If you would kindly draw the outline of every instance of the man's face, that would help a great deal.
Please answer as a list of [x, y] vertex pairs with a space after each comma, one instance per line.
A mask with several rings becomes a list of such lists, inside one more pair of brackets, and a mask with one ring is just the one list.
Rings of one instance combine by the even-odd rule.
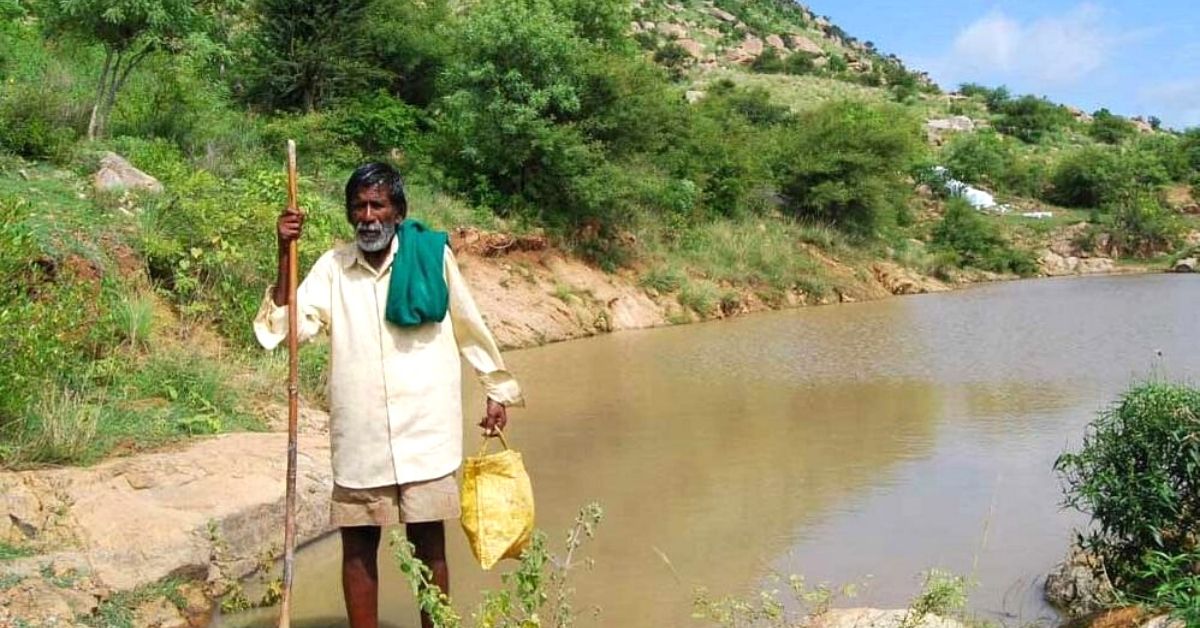
[[384, 186], [372, 186], [360, 190], [351, 204], [349, 218], [355, 229], [357, 245], [365, 252], [376, 252], [384, 249], [389, 245], [394, 234], [396, 225], [403, 217], [393, 205]]

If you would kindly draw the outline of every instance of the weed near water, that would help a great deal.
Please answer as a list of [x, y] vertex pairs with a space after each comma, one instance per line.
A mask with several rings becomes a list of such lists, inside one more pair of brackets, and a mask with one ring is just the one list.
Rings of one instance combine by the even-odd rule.
[[[574, 592], [569, 577], [574, 569], [590, 567], [592, 561], [576, 556], [577, 551], [592, 537], [604, 513], [598, 504], [592, 503], [581, 509], [567, 534], [562, 556], [548, 550], [546, 534], [536, 530], [528, 545], [523, 551], [516, 569], [500, 576], [505, 589], [484, 592], [483, 600], [473, 614], [473, 625], [479, 628], [524, 628], [530, 626], [553, 628], [567, 628], [573, 625], [577, 613], [572, 600]], [[449, 598], [433, 585], [431, 570], [414, 555], [414, 547], [398, 532], [393, 532], [391, 544], [394, 557], [417, 598], [419, 608], [430, 616], [439, 628], [461, 628], [465, 625], [461, 615], [451, 606]]]
[[92, 615], [80, 618], [85, 625], [101, 628], [136, 628], [137, 622], [136, 609], [142, 604], [162, 599], [166, 600], [177, 609], [182, 610], [186, 607], [186, 601], [181, 589], [186, 581], [173, 577], [169, 577], [163, 580], [129, 591], [115, 593], [103, 601]]

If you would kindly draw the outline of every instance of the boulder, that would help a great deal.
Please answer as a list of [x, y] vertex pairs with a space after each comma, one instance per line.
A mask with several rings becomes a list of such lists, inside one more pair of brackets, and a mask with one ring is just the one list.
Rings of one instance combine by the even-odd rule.
[[134, 617], [133, 625], [149, 628], [187, 628], [188, 622], [174, 605], [165, 598], [156, 598], [142, 603], [136, 607], [133, 613]]
[[105, 192], [144, 191], [152, 193], [159, 193], [163, 192], [163, 186], [158, 180], [135, 167], [122, 157], [113, 152], [105, 152], [100, 161], [100, 169], [94, 174], [93, 182], [96, 190]]
[[1099, 559], [1077, 547], [1073, 547], [1067, 559], [1057, 565], [1051, 573], [1047, 575], [1044, 585], [1044, 593], [1045, 599], [1071, 616], [1077, 617], [1100, 611], [1113, 605], [1116, 600], [1115, 594], [1103, 571]]
[[729, 51], [726, 58], [731, 62], [744, 64], [752, 62], [760, 56], [764, 49], [763, 41], [756, 36], [747, 34], [741, 45]]
[[789, 40], [791, 45], [791, 49], [796, 52], [801, 52], [817, 56], [825, 56], [825, 51], [819, 45], [806, 36], [798, 34], [789, 34]]
[[677, 23], [664, 23], [658, 25], [657, 30], [660, 34], [666, 37], [680, 39], [688, 37], [689, 33], [686, 27]]
[[1196, 272], [1197, 260], [1196, 256], [1177, 260], [1172, 267], [1172, 272], [1185, 273]]
[[694, 104], [698, 102], [704, 98], [706, 94], [704, 91], [696, 90], [687, 90], [685, 94], [686, 101], [690, 104]]
[[925, 124], [926, 130], [932, 132], [950, 131], [953, 132], [971, 132], [975, 130], [976, 126], [973, 120], [966, 116], [959, 115], [946, 118], [929, 119]]
[[773, 34], [765, 38], [765, 44], [783, 53], [787, 53], [788, 49], [780, 36]]
[[1045, 250], [1039, 256], [1038, 263], [1042, 273], [1048, 276], [1059, 276], [1075, 274], [1078, 268], [1080, 258], [1072, 256], [1065, 256], [1050, 250]]
[[812, 628], [965, 628], [961, 622], [935, 615], [927, 615], [921, 618], [909, 617], [911, 611], [904, 609], [886, 610], [867, 608], [853, 608], [851, 609], [832, 609], [823, 614], [812, 623]]
[[1172, 618], [1168, 615], [1159, 615], [1142, 624], [1140, 628], [1187, 628], [1187, 624], [1182, 620]]
[[1115, 272], [1116, 268], [1114, 261], [1106, 257], [1090, 257], [1086, 258], [1079, 258], [1078, 274], [1107, 274]]
[[693, 39], [688, 38], [678, 39], [676, 43], [686, 51], [689, 55], [695, 59], [702, 59], [704, 52], [704, 45]]
[[1153, 133], [1154, 131], [1153, 126], [1144, 118], [1140, 116], [1136, 116], [1130, 119], [1130, 120], [1138, 131], [1143, 134], [1148, 133]]
[[716, 7], [712, 7], [707, 10], [712, 16], [724, 22], [731, 23], [736, 23], [738, 20], [736, 16], [728, 12]]
[[[44, 526], [41, 533], [65, 525], [98, 584], [121, 592], [152, 583], [172, 574], [201, 573], [216, 559], [227, 576], [239, 579], [256, 568], [262, 549], [275, 542], [283, 506], [283, 489], [285, 433], [237, 433], [194, 442], [182, 449], [115, 459], [90, 467], [0, 473], [0, 487], [28, 486], [58, 517], [50, 522], [29, 518], [31, 525]], [[315, 538], [328, 530], [328, 502], [331, 483], [328, 436], [302, 435], [299, 460], [297, 529], [299, 543]], [[11, 520], [14, 510], [0, 511], [0, 520]], [[1, 504], [22, 513], [20, 501]]]
[[753, 35], [747, 35], [743, 41], [741, 48], [744, 52], [754, 58], [760, 57], [764, 50], [764, 44], [761, 39]]
[[871, 270], [877, 281], [889, 292], [896, 295], [919, 294], [945, 291], [950, 289], [945, 284], [935, 279], [925, 277], [914, 271], [891, 262], [878, 262], [873, 264]]

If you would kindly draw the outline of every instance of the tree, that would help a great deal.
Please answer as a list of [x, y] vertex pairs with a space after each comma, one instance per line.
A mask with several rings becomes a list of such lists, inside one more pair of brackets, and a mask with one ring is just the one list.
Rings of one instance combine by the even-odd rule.
[[481, 201], [498, 205], [529, 203], [558, 210], [579, 208], [571, 196], [572, 182], [595, 168], [597, 156], [578, 127], [582, 112], [589, 44], [577, 35], [573, 24], [558, 14], [549, 0], [496, 0], [473, 5], [457, 33], [460, 52], [441, 78], [440, 157], [450, 173]]
[[803, 115], [781, 133], [781, 152], [775, 167], [787, 208], [797, 216], [830, 223], [855, 235], [871, 238], [884, 231], [901, 217], [910, 186], [905, 176], [924, 148], [917, 122], [901, 108], [850, 101], [829, 103]]
[[340, 97], [350, 95], [385, 78], [387, 74], [370, 62], [368, 33], [374, 0], [259, 0], [257, 4], [257, 23], [249, 58], [248, 95], [250, 100], [271, 108], [301, 109], [312, 112]]
[[105, 134], [108, 117], [121, 90], [134, 70], [155, 52], [178, 54], [204, 37], [205, 16], [189, 0], [52, 0], [44, 5], [44, 19], [51, 32], [79, 37], [85, 41], [101, 44], [105, 51], [105, 59], [97, 84], [96, 94], [88, 127], [88, 138], [94, 139]]
[[1130, 138], [1137, 134], [1137, 130], [1131, 122], [1120, 116], [1113, 114], [1106, 108], [1102, 108], [1093, 113], [1093, 120], [1089, 129], [1089, 134], [1098, 141], [1110, 144], [1118, 144], [1125, 140]]
[[1064, 108], [1043, 98], [1027, 95], [1020, 98], [1003, 101], [993, 107], [989, 98], [989, 109], [1002, 114], [995, 124], [995, 128], [1003, 133], [1017, 137], [1027, 143], [1034, 144], [1038, 143], [1051, 132], [1071, 125], [1074, 117]]

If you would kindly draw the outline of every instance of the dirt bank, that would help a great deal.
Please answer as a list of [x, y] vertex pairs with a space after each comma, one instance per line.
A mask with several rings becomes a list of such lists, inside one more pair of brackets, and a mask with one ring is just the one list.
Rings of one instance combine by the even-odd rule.
[[[697, 314], [681, 305], [676, 295], [660, 293], [640, 286], [638, 269], [623, 269], [613, 274], [605, 272], [550, 246], [545, 239], [537, 236], [514, 237], [461, 228], [452, 234], [451, 244], [480, 307], [503, 348], [522, 348], [621, 330], [646, 328], [702, 320]], [[736, 302], [725, 302], [708, 318], [723, 318], [788, 307], [874, 300], [892, 296], [946, 291], [963, 285], [1016, 278], [979, 271], [962, 271], [945, 281], [886, 260], [850, 264], [812, 246], [807, 251], [820, 263], [833, 288], [828, 294], [816, 295], [794, 290], [784, 295], [783, 301], [768, 303], [757, 295], [754, 286], [724, 286], [738, 297]], [[1149, 268], [1117, 265], [1106, 257], [1083, 257], [1054, 243], [1041, 252], [1039, 259], [1042, 276], [1055, 276], [1147, 272]]]

